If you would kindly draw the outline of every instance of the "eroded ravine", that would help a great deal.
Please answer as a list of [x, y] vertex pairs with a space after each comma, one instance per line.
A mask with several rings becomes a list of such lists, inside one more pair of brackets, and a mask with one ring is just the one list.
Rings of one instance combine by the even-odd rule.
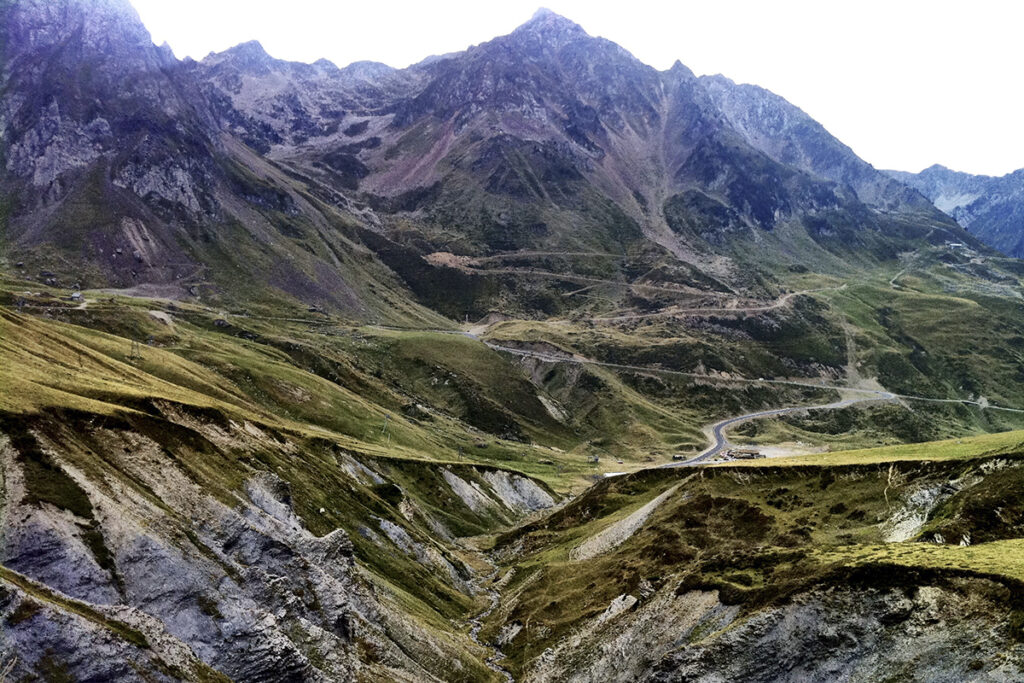
[[484, 557], [484, 561], [491, 565], [493, 570], [481, 579], [479, 585], [487, 593], [489, 600], [489, 606], [483, 611], [468, 620], [471, 626], [469, 634], [472, 641], [476, 644], [492, 653], [485, 661], [486, 666], [500, 675], [509, 683], [513, 683], [515, 679], [511, 673], [500, 664], [507, 656], [496, 646], [487, 644], [481, 641], [479, 634], [483, 627], [485, 621], [498, 607], [500, 600], [500, 593], [494, 585], [494, 581], [500, 570]]

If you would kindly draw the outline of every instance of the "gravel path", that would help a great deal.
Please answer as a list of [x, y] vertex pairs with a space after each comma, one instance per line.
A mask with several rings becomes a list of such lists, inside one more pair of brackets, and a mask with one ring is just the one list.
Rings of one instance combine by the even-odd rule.
[[691, 475], [670, 488], [643, 506], [627, 516], [599, 532], [571, 550], [569, 554], [570, 560], [577, 561], [586, 560], [616, 548], [630, 538], [634, 533], [640, 529], [649, 517], [663, 502], [674, 494], [685, 483], [695, 475]]

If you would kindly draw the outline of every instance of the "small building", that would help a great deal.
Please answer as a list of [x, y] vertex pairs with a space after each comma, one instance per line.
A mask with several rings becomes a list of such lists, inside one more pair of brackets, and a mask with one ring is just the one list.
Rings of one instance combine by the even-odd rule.
[[73, 292], [70, 296], [71, 301], [79, 302], [82, 301], [82, 293], [77, 291]]
[[726, 451], [726, 456], [736, 459], [756, 459], [762, 458], [766, 457], [755, 448], [733, 448]]

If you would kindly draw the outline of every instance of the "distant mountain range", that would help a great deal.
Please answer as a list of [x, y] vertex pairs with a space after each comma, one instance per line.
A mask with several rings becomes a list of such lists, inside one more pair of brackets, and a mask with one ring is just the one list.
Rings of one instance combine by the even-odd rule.
[[886, 260], [925, 241], [958, 240], [981, 246], [921, 194], [871, 167], [799, 109], [769, 91], [716, 77], [697, 78], [682, 63], [658, 72], [610, 41], [590, 36], [576, 24], [545, 9], [507, 36], [400, 70], [364, 61], [341, 69], [324, 60], [307, 65], [273, 59], [254, 41], [198, 61], [177, 61], [168, 48], [155, 46], [127, 0], [18, 0], [3, 6], [2, 195], [9, 259], [30, 275], [45, 272], [60, 283], [127, 288], [150, 285], [228, 303], [282, 302], [331, 308], [361, 318], [387, 318], [412, 290], [414, 301], [450, 316], [479, 315], [495, 307], [550, 314], [565, 306], [561, 283], [452, 267], [458, 261], [523, 251], [610, 253], [624, 257], [604, 277], [627, 280], [641, 276], [674, 286], [736, 292], [772, 286], [771, 268], [794, 266], [842, 272]]
[[1018, 258], [1024, 258], [1024, 168], [1000, 177], [973, 175], [954, 171], [939, 165], [934, 165], [917, 174], [890, 170], [891, 176], [923, 193], [941, 210], [952, 216], [960, 224], [980, 240], [1006, 254]]

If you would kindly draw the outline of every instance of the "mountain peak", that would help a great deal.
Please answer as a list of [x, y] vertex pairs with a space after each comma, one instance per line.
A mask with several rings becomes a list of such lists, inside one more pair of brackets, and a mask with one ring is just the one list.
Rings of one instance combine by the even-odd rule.
[[265, 62], [273, 59], [258, 40], [249, 40], [228, 49], [225, 54], [234, 56], [249, 61]]
[[696, 77], [692, 70], [685, 66], [681, 61], [677, 59], [670, 68], [667, 73], [678, 78], [688, 79], [687, 80], [696, 78]]
[[368, 60], [360, 60], [352, 63], [340, 70], [353, 78], [364, 79], [370, 81], [395, 73], [396, 69], [384, 63]]
[[265, 72], [271, 69], [276, 61], [272, 56], [268, 54], [260, 42], [256, 40], [250, 40], [234, 46], [222, 52], [209, 54], [201, 61], [208, 65], [226, 63], [246, 71], [257, 73]]
[[67, 45], [73, 45], [85, 51], [75, 59], [82, 60], [84, 56], [114, 65], [120, 71], [154, 69], [165, 63], [170, 53], [153, 45], [151, 37], [134, 8], [128, 0], [14, 0], [0, 3], [0, 57], [9, 62], [18, 55], [53, 49]]
[[556, 20], [569, 21], [550, 9], [543, 7], [539, 7], [531, 17], [530, 22], [545, 20]]
[[949, 181], [955, 178], [966, 178], [972, 175], [951, 169], [939, 163], [935, 163], [919, 172], [917, 175], [923, 178], [932, 180]]
[[527, 35], [534, 36], [546, 42], [563, 43], [569, 40], [581, 37], [588, 37], [588, 35], [580, 25], [546, 8], [539, 8], [530, 19], [516, 30], [512, 35]]

